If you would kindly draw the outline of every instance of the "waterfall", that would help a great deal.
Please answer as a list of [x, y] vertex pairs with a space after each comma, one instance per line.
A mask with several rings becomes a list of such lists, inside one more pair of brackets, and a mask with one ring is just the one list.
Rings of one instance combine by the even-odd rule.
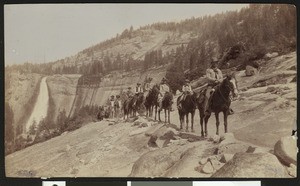
[[40, 89], [38, 97], [33, 110], [29, 119], [26, 125], [26, 132], [28, 132], [30, 127], [33, 123], [33, 121], [36, 121], [37, 126], [41, 120], [47, 116], [48, 107], [49, 101], [49, 96], [48, 89], [46, 81], [47, 77], [43, 77], [40, 84]]

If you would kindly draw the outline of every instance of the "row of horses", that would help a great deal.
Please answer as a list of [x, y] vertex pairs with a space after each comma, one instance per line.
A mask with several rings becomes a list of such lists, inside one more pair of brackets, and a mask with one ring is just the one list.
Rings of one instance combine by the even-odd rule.
[[[190, 119], [191, 123], [191, 131], [194, 132], [194, 117], [197, 108], [199, 110], [201, 130], [201, 136], [208, 136], [207, 128], [207, 124], [212, 112], [216, 113], [215, 114], [216, 120], [216, 134], [219, 134], [219, 126], [220, 122], [219, 117], [219, 113], [223, 112], [224, 118], [224, 124], [225, 134], [228, 131], [227, 126], [227, 119], [229, 112], [231, 100], [229, 95], [237, 96], [236, 79], [232, 76], [228, 75], [222, 82], [214, 88], [215, 90], [211, 98], [210, 112], [206, 113], [204, 109], [205, 89], [197, 93], [195, 92], [192, 94], [187, 94], [185, 99], [181, 101], [181, 106], [178, 110], [179, 117], [180, 121], [180, 129], [183, 130], [183, 124], [186, 123], [186, 131], [190, 130], [189, 129], [189, 114], [191, 115]], [[173, 94], [170, 92], [166, 92], [162, 100], [161, 109], [159, 106], [159, 85], [155, 84], [149, 91], [145, 98], [142, 92], [133, 96], [125, 99], [121, 107], [116, 102], [114, 105], [114, 109], [116, 113], [118, 109], [122, 109], [123, 115], [124, 120], [129, 118], [131, 116], [136, 116], [139, 111], [144, 108], [146, 109], [146, 117], [153, 117], [154, 114], [154, 119], [161, 121], [160, 113], [164, 109], [165, 121], [166, 123], [170, 123], [170, 113], [172, 109], [173, 99]], [[179, 96], [177, 100], [178, 103]]]

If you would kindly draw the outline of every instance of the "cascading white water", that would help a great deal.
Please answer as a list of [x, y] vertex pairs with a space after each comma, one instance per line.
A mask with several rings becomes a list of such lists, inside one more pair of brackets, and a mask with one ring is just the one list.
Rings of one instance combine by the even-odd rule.
[[28, 132], [30, 127], [33, 123], [35, 121], [37, 125], [38, 125], [41, 120], [47, 116], [48, 106], [49, 100], [49, 96], [48, 89], [46, 81], [47, 77], [43, 77], [40, 84], [40, 91], [35, 104], [34, 108], [28, 121], [26, 125], [26, 132]]

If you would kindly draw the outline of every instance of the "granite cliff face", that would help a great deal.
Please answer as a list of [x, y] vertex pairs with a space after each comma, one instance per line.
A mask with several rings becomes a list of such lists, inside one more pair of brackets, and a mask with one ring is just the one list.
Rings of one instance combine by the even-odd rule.
[[42, 77], [42, 75], [38, 74], [28, 74], [12, 73], [7, 75], [5, 79], [5, 102], [9, 103], [9, 105], [14, 113], [13, 115], [14, 127], [21, 132], [25, 131], [25, 127], [26, 123], [29, 118], [32, 111], [38, 95], [39, 93], [39, 88]]

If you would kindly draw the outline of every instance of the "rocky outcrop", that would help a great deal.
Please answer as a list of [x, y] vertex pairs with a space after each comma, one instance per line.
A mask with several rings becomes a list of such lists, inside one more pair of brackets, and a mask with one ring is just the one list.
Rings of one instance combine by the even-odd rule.
[[180, 148], [173, 146], [172, 147], [168, 147], [159, 149], [157, 150], [151, 151], [141, 156], [134, 164], [132, 168], [132, 170], [129, 176], [130, 177], [157, 177], [162, 175], [179, 160], [180, 160], [181, 154], [187, 150], [187, 147], [184, 146]]
[[293, 136], [290, 136], [286, 137], [282, 137], [275, 145], [274, 149], [274, 153], [278, 158], [281, 162], [288, 166], [291, 164], [297, 165], [297, 143], [296, 138], [291, 137]]
[[246, 68], [245, 72], [246, 76], [252, 76], [257, 74], [258, 72], [259, 71], [255, 68], [251, 66], [247, 65]]
[[233, 160], [231, 160], [215, 173], [211, 177], [223, 177], [242, 178], [251, 177], [256, 178], [254, 177], [265, 178], [284, 178], [289, 177], [285, 168], [278, 160], [275, 155], [268, 153], [238, 153], [234, 155]]

